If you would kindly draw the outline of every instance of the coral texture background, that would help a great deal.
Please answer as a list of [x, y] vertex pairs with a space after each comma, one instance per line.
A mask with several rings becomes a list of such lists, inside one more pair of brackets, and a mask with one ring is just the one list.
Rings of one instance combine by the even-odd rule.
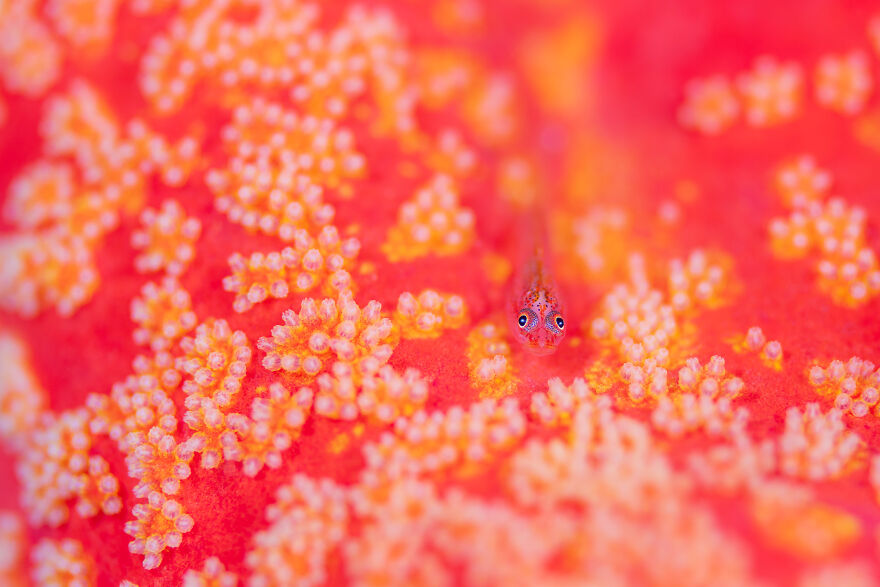
[[[0, 0], [0, 585], [880, 585], [880, 403], [878, 219], [880, 8], [873, 2], [793, 2], [387, 0], [356, 3], [240, 0]], [[555, 355], [535, 357], [511, 339], [505, 310], [519, 239], [538, 198], [547, 206], [555, 273], [566, 307], [567, 336]]]

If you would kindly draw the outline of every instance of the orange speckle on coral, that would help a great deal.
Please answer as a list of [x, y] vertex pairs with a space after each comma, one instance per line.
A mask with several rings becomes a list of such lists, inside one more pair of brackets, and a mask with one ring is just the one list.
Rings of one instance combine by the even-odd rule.
[[785, 429], [778, 441], [779, 461], [780, 470], [788, 476], [810, 480], [823, 480], [837, 478], [852, 464], [863, 442], [858, 435], [848, 429], [843, 421], [843, 412], [837, 407], [823, 413], [817, 403], [810, 403], [802, 410], [797, 407], [791, 407], [785, 413]]
[[8, 446], [18, 449], [22, 444], [23, 440], [36, 425], [44, 408], [46, 400], [45, 393], [31, 365], [27, 348], [22, 341], [9, 334], [0, 333], [0, 371], [5, 375], [0, 384], [0, 437]]
[[93, 517], [102, 512], [108, 515], [119, 513], [123, 507], [119, 494], [119, 481], [109, 471], [109, 467], [103, 457], [92, 453], [93, 437], [89, 427], [89, 414], [85, 408], [59, 414], [43, 413], [38, 425], [28, 436], [19, 456], [20, 460], [17, 474], [22, 487], [22, 501], [30, 524], [58, 527], [69, 519], [68, 501], [75, 501], [75, 511], [81, 517]]
[[428, 384], [417, 370], [409, 368], [401, 374], [386, 364], [376, 371], [357, 374], [345, 363], [338, 363], [334, 365], [332, 374], [324, 373], [317, 378], [318, 389], [315, 404], [315, 412], [322, 416], [333, 419], [351, 420], [359, 416], [387, 424], [393, 422], [402, 416], [407, 416], [423, 406], [428, 396]]
[[844, 553], [861, 535], [861, 526], [857, 519], [845, 511], [825, 504], [813, 502], [807, 498], [799, 499], [795, 492], [783, 490], [756, 495], [751, 506], [752, 517], [765, 540], [775, 547], [795, 555], [813, 560], [829, 558]]
[[872, 110], [858, 116], [853, 123], [853, 135], [858, 142], [876, 151], [880, 151], [880, 111]]
[[834, 302], [843, 306], [856, 307], [865, 304], [880, 291], [880, 272], [875, 251], [866, 245], [866, 214], [863, 208], [849, 205], [843, 198], [836, 197], [823, 201], [816, 201], [802, 209], [796, 209], [786, 218], [775, 218], [768, 224], [773, 252], [781, 258], [811, 257], [817, 270], [819, 288], [831, 297]]
[[511, 350], [505, 334], [507, 328], [500, 319], [489, 319], [478, 324], [468, 333], [466, 354], [468, 362], [469, 376], [472, 385], [479, 390], [481, 397], [502, 397], [509, 394], [515, 390], [518, 380], [515, 374], [515, 369], [511, 362]]
[[0, 559], [0, 582], [9, 587], [23, 587], [27, 584], [24, 569], [25, 554], [27, 549], [27, 544], [24, 525], [21, 519], [13, 512], [0, 510], [0, 552], [4, 553]]
[[8, 199], [4, 203], [3, 218], [21, 228], [28, 229], [41, 227], [56, 221], [62, 221], [73, 214], [73, 199], [76, 186], [73, 175], [73, 169], [70, 165], [40, 161], [24, 169], [16, 178], [10, 186]]
[[594, 403], [601, 408], [608, 408], [610, 404], [608, 396], [600, 396], [582, 379], [576, 378], [571, 385], [566, 387], [558, 377], [548, 380], [548, 391], [532, 394], [530, 401], [530, 412], [533, 418], [545, 425], [571, 425], [575, 413], [583, 404]]
[[240, 313], [250, 310], [253, 306], [270, 298], [279, 299], [286, 298], [291, 292], [302, 293], [318, 288], [324, 295], [336, 295], [352, 291], [353, 284], [350, 272], [360, 249], [360, 242], [354, 237], [342, 241], [335, 227], [325, 226], [315, 238], [303, 229], [297, 229], [289, 236], [294, 244], [279, 251], [267, 253], [255, 252], [247, 258], [235, 252], [228, 261], [233, 274], [223, 279], [223, 289], [236, 294], [232, 309]]
[[876, 583], [874, 568], [867, 561], [857, 559], [849, 561], [832, 562], [810, 568], [802, 574], [798, 583], [798, 587], [831, 587], [841, 585], [845, 585], [853, 587], [870, 587]]
[[187, 401], [198, 402], [199, 398], [209, 398], [222, 408], [228, 405], [241, 388], [241, 381], [244, 377], [253, 352], [247, 337], [242, 331], [232, 331], [225, 320], [210, 319], [197, 326], [194, 336], [185, 337], [179, 345], [184, 355], [178, 359], [178, 367], [190, 376], [184, 380], [182, 389], [189, 396]]
[[481, 265], [488, 279], [494, 283], [499, 284], [503, 284], [507, 282], [512, 272], [512, 264], [508, 258], [502, 255], [490, 252], [483, 255], [481, 259]]
[[646, 360], [653, 361], [651, 368], [666, 366], [670, 360], [667, 345], [680, 328], [673, 307], [665, 302], [662, 292], [651, 288], [646, 276], [643, 257], [635, 256], [630, 261], [630, 282], [615, 285], [603, 299], [599, 311], [587, 329], [593, 338], [602, 341], [619, 352], [625, 360], [637, 366], [645, 364]]
[[144, 498], [154, 491], [158, 491], [166, 495], [174, 495], [179, 492], [181, 480], [187, 479], [191, 473], [189, 463], [194, 455], [187, 444], [178, 444], [172, 434], [157, 426], [150, 428], [148, 433], [138, 432], [131, 433], [126, 440], [129, 447], [129, 453], [126, 459], [129, 476], [139, 481], [132, 491], [137, 497]]
[[[871, 456], [869, 464], [869, 483], [874, 493], [875, 500], [880, 504], [880, 455], [875, 454]], [[875, 533], [880, 537], [880, 528], [878, 528]]]
[[268, 395], [265, 388], [258, 388], [257, 392], [259, 396], [269, 395], [255, 398], [252, 404], [250, 418], [239, 414], [229, 414], [226, 419], [227, 426], [239, 436], [238, 442], [224, 442], [224, 459], [242, 462], [242, 471], [246, 476], [253, 477], [265, 466], [274, 469], [280, 468], [282, 461], [282, 452], [291, 447], [294, 441], [298, 439], [302, 429], [307, 421], [313, 402], [313, 391], [308, 388], [300, 388], [295, 394], [281, 384], [276, 382], [268, 386]]
[[149, 358], [139, 354], [132, 363], [133, 373], [120, 382], [113, 384], [109, 395], [94, 393], [87, 396], [85, 404], [92, 418], [89, 427], [93, 434], [106, 435], [115, 442], [123, 453], [130, 454], [148, 431], [155, 427], [171, 434], [177, 429], [176, 406], [170, 398], [179, 388], [182, 377], [175, 365], [175, 357], [168, 352], [162, 351]]
[[625, 255], [620, 244], [620, 237], [629, 224], [629, 215], [621, 208], [596, 206], [584, 215], [560, 219], [562, 223], [561, 229], [556, 233], [560, 236], [566, 234], [566, 229], [571, 231], [570, 239], [563, 237], [558, 239], [560, 244], [566, 249], [571, 249], [576, 265], [567, 269], [563, 266], [562, 274], [573, 273], [585, 270], [593, 277], [608, 278], [616, 266], [624, 259]]
[[835, 407], [843, 412], [860, 418], [869, 414], [872, 410], [875, 415], [880, 416], [880, 408], [877, 403], [880, 398], [880, 371], [872, 362], [856, 357], [851, 357], [848, 361], [832, 360], [825, 369], [817, 363], [808, 369], [807, 376], [809, 382], [820, 395], [833, 398]]
[[301, 304], [300, 311], [286, 310], [282, 315], [283, 323], [272, 328], [271, 337], [262, 337], [256, 346], [266, 354], [262, 361], [262, 367], [270, 371], [282, 371], [297, 380], [307, 383], [313, 381], [319, 373], [331, 371], [335, 363], [348, 364], [356, 375], [370, 373], [387, 361], [397, 343], [397, 337], [390, 319], [383, 317], [381, 313], [381, 304], [373, 300], [362, 308], [354, 301], [350, 293], [344, 291], [337, 299], [327, 298], [319, 302], [307, 297]]
[[766, 337], [762, 329], [758, 326], [754, 326], [749, 328], [745, 335], [740, 334], [728, 339], [734, 350], [739, 353], [757, 353], [764, 365], [774, 370], [778, 371], [782, 371], [783, 352], [781, 343], [778, 341], [767, 341]]
[[686, 434], [703, 431], [711, 437], [727, 436], [736, 438], [742, 435], [749, 418], [748, 410], [744, 408], [732, 408], [730, 397], [716, 397], [706, 394], [684, 394], [673, 398], [660, 397], [656, 408], [652, 411], [651, 420], [656, 429], [672, 437], [679, 437]]
[[340, 433], [329, 441], [327, 444], [327, 450], [332, 454], [340, 454], [346, 450], [351, 444], [352, 440], [350, 435], [346, 433]]
[[92, 584], [95, 579], [95, 561], [85, 552], [81, 543], [73, 539], [68, 538], [60, 540], [45, 538], [34, 546], [31, 556], [32, 568], [31, 577], [36, 583], [44, 585], [85, 585]]
[[215, 196], [215, 207], [231, 220], [250, 230], [278, 236], [285, 241], [293, 241], [298, 229], [314, 230], [330, 223], [335, 215], [334, 207], [324, 201], [325, 188], [337, 190], [365, 172], [365, 160], [355, 149], [353, 134], [347, 128], [339, 128], [335, 120], [305, 116], [280, 104], [258, 100], [235, 109], [232, 122], [222, 130], [222, 140], [229, 159], [225, 167], [211, 168], [204, 179]]
[[396, 262], [422, 257], [432, 254], [443, 256], [460, 254], [468, 250], [474, 239], [474, 216], [472, 211], [460, 205], [457, 187], [450, 177], [443, 175], [437, 175], [427, 185], [419, 189], [413, 199], [404, 203], [399, 210], [397, 224], [391, 228], [382, 249], [389, 261]]
[[218, 557], [209, 557], [205, 561], [201, 570], [195, 570], [191, 569], [184, 573], [182, 587], [235, 587], [240, 583], [237, 574], [227, 570]]
[[725, 304], [732, 288], [730, 279], [729, 258], [723, 255], [707, 253], [701, 250], [695, 250], [684, 260], [674, 259], [670, 265], [669, 276], [669, 298], [672, 306], [679, 313], [699, 306], [715, 308]]
[[422, 49], [414, 54], [416, 77], [423, 103], [430, 108], [440, 108], [461, 97], [484, 73], [480, 64], [471, 53], [446, 49]]
[[870, 20], [868, 24], [868, 33], [873, 47], [876, 53], [880, 54], [880, 15], [875, 15]]
[[144, 556], [142, 564], [145, 569], [150, 570], [160, 566], [163, 557], [162, 552], [168, 548], [176, 548], [180, 546], [184, 534], [192, 530], [194, 523], [193, 517], [186, 513], [180, 503], [155, 491], [149, 494], [146, 502], [136, 504], [131, 511], [136, 519], [126, 522], [124, 532], [134, 538], [129, 544], [129, 552]]
[[458, 131], [451, 129], [445, 129], [437, 135], [436, 140], [425, 148], [424, 162], [426, 166], [437, 173], [457, 178], [465, 177], [472, 173], [477, 163], [477, 157], [475, 152], [465, 141]]
[[500, 195], [508, 200], [516, 207], [527, 210], [541, 195], [541, 182], [534, 162], [523, 156], [510, 156], [500, 163], [496, 181], [498, 191]]
[[135, 259], [135, 266], [138, 271], [146, 273], [162, 270], [171, 275], [179, 276], [192, 261], [195, 255], [194, 243], [199, 237], [202, 225], [198, 219], [185, 216], [185, 212], [178, 202], [171, 200], [165, 200], [158, 211], [149, 207], [141, 213], [140, 218], [143, 228], [132, 233], [132, 247], [143, 251]]
[[147, 345], [155, 352], [167, 349], [194, 328], [197, 323], [196, 315], [191, 309], [191, 296], [173, 277], [167, 276], [158, 285], [154, 282], [148, 282], [141, 290], [141, 295], [133, 299], [131, 305], [131, 316], [137, 327], [132, 334], [136, 344]]
[[746, 121], [752, 126], [760, 127], [778, 124], [789, 120], [799, 115], [802, 107], [804, 76], [801, 66], [792, 62], [780, 62], [768, 55], [757, 58], [751, 71], [741, 74], [737, 80], [737, 86], [743, 98]]
[[434, 0], [431, 7], [432, 20], [437, 26], [441, 30], [456, 34], [474, 34], [481, 30], [485, 17], [484, 11], [486, 10], [482, 4], [476, 0]]
[[100, 283], [93, 252], [82, 238], [65, 236], [62, 232], [43, 236], [36, 234], [19, 236], [0, 244], [0, 251], [9, 264], [0, 277], [0, 307], [27, 317], [35, 316], [47, 308], [53, 308], [62, 316], [69, 316], [92, 298]]
[[283, 584], [295, 578], [304, 584], [314, 584], [324, 580], [327, 560], [343, 541], [349, 517], [348, 494], [344, 488], [327, 479], [315, 480], [301, 474], [294, 476], [290, 483], [278, 489], [276, 503], [267, 507], [266, 516], [269, 526], [254, 537], [255, 547], [246, 554], [245, 561], [252, 573], [253, 581], [258, 584]]
[[78, 51], [83, 51], [87, 54], [94, 55], [103, 52], [113, 37], [113, 26], [117, 8], [119, 4], [117, 0], [49, 0], [46, 4], [46, 13], [55, 28], [63, 39]]
[[0, 38], [4, 39], [0, 52], [0, 60], [4, 65], [0, 77], [5, 85], [10, 91], [33, 97], [41, 96], [56, 82], [61, 72], [62, 56], [61, 48], [39, 17], [33, 2], [13, 2], [0, 8]]
[[710, 135], [718, 134], [733, 124], [740, 112], [740, 105], [732, 83], [726, 78], [722, 76], [715, 76], [703, 79], [698, 79], [690, 81], [685, 88], [685, 99], [678, 112], [678, 120], [684, 127], [695, 130], [703, 134]]
[[782, 164], [777, 168], [774, 179], [774, 186], [787, 208], [804, 209], [811, 203], [822, 201], [828, 193], [831, 185], [831, 176], [829, 172], [818, 167], [813, 157], [809, 155], [802, 155]]
[[468, 323], [468, 317], [467, 308], [464, 301], [460, 296], [453, 294], [442, 294], [432, 290], [424, 290], [416, 296], [409, 292], [402, 293], [399, 297], [396, 311], [394, 317], [395, 324], [399, 327], [403, 338], [435, 338], [441, 335], [444, 330], [459, 328]]
[[713, 398], [718, 397], [732, 399], [739, 395], [743, 388], [743, 381], [737, 377], [728, 376], [725, 367], [725, 361], [722, 357], [714, 355], [705, 365], [701, 365], [698, 359], [693, 357], [686, 360], [684, 366], [678, 371], [678, 386], [680, 391], [691, 394], [696, 394]]
[[692, 204], [701, 198], [702, 192], [700, 185], [696, 181], [685, 179], [683, 179], [678, 181], [674, 184], [673, 191], [675, 198], [679, 201], [685, 204]]
[[534, 33], [523, 40], [518, 53], [518, 61], [531, 90], [535, 95], [539, 104], [550, 114], [565, 116], [574, 116], [591, 107], [593, 92], [591, 74], [601, 42], [601, 25], [593, 15], [575, 14], [546, 30]]
[[815, 72], [815, 92], [817, 101], [822, 105], [836, 111], [851, 115], [861, 112], [873, 88], [873, 83], [867, 53], [857, 51], [842, 56], [834, 55], [827, 55], [822, 57], [817, 64]]
[[205, 469], [212, 469], [217, 467], [226, 459], [227, 455], [234, 457], [240, 454], [240, 447], [235, 430], [231, 427], [226, 414], [217, 407], [211, 399], [205, 397], [193, 396], [195, 400], [189, 402], [188, 409], [182, 419], [192, 433], [186, 441], [185, 450], [200, 454], [200, 466]]
[[516, 401], [510, 398], [504, 400], [488, 399], [472, 404], [467, 410], [457, 407], [445, 412], [427, 412], [422, 409], [410, 417], [395, 423], [394, 432], [385, 432], [378, 442], [369, 444], [363, 449], [367, 462], [364, 483], [369, 487], [386, 480], [393, 481], [402, 475], [431, 476], [450, 470], [471, 475], [477, 473], [470, 466], [487, 461], [492, 455], [507, 450], [521, 439], [525, 432], [526, 420]]

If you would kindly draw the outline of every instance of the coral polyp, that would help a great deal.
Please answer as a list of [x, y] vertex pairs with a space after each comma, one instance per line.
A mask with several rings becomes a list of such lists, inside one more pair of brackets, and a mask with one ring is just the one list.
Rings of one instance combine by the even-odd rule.
[[327, 298], [318, 301], [309, 297], [303, 300], [298, 313], [287, 309], [282, 315], [283, 323], [272, 328], [270, 337], [263, 337], [258, 340], [257, 347], [266, 354], [262, 360], [262, 366], [269, 371], [282, 371], [303, 382], [312, 381], [320, 372], [328, 372], [335, 363], [349, 363], [357, 373], [367, 373], [374, 370], [387, 361], [397, 342], [397, 335], [390, 319], [382, 316], [380, 303], [372, 300], [362, 308], [355, 302], [350, 292], [342, 292], [337, 299]]

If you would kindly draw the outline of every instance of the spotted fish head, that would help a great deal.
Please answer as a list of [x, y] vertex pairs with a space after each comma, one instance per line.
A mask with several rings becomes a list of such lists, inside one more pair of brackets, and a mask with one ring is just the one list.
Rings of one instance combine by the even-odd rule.
[[525, 346], [532, 353], [538, 355], [548, 355], [554, 353], [565, 336], [566, 326], [565, 320], [557, 299], [546, 291], [538, 291], [524, 295], [511, 313], [512, 324], [511, 329], [515, 338]]

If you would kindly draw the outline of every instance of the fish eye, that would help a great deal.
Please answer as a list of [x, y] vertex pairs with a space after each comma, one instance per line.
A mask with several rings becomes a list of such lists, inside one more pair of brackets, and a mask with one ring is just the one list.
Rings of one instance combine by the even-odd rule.
[[540, 318], [534, 311], [528, 308], [521, 308], [517, 317], [517, 326], [525, 332], [530, 332], [539, 324]]
[[554, 311], [553, 313], [547, 315], [544, 322], [545, 328], [552, 333], [560, 335], [564, 332], [565, 322], [560, 313]]

